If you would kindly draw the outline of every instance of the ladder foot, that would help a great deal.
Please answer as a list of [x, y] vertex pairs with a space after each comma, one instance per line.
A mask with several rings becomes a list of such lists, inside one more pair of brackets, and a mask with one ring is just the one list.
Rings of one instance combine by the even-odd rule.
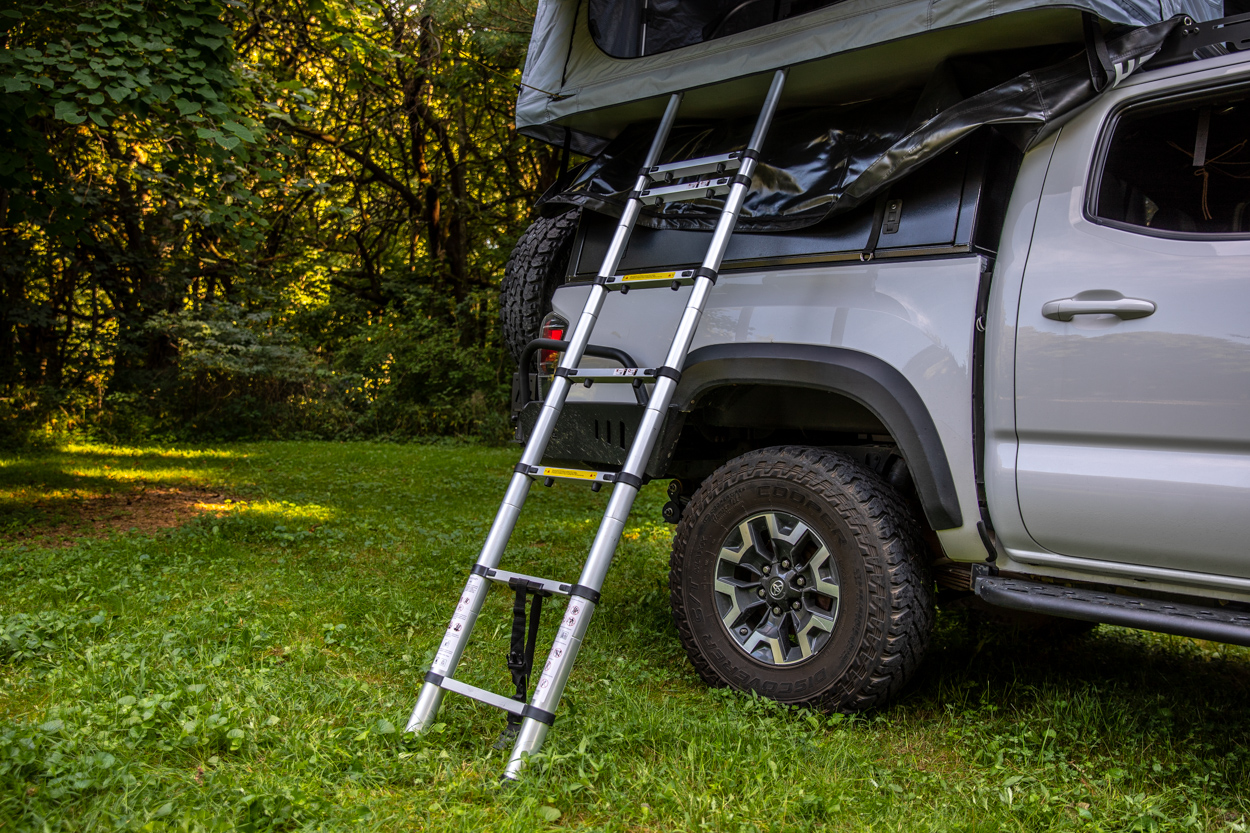
[[521, 730], [513, 747], [504, 775], [506, 779], [517, 780], [528, 763], [529, 757], [537, 753], [541, 747], [550, 727], [546, 724], [531, 718], [527, 718], [522, 722]]
[[437, 686], [427, 682], [423, 685], [416, 705], [405, 729], [408, 733], [419, 734], [431, 725], [436, 718], [443, 698], [444, 691]]

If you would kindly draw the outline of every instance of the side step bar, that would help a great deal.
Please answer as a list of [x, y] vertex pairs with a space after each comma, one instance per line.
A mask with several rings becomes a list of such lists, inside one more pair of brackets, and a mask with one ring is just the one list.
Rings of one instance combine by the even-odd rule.
[[1000, 607], [1114, 625], [1250, 647], [1250, 613], [1144, 598], [996, 576], [978, 576], [974, 582], [974, 593], [987, 603]]

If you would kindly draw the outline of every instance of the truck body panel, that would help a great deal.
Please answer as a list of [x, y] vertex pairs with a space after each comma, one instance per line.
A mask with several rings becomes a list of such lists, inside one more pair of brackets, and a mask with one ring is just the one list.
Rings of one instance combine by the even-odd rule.
[[[1180, 592], [1219, 590], [1226, 597], [1245, 598], [1250, 563], [1245, 543], [1250, 533], [1250, 359], [1250, 234], [1175, 233], [1105, 223], [1093, 215], [1091, 195], [1110, 134], [1123, 111], [1138, 112], [1170, 99], [1181, 104], [1250, 77], [1246, 63], [1228, 57], [1140, 78], [1111, 93], [1061, 129], [1038, 199], [1035, 181], [1039, 147], [1026, 158], [1013, 200], [1013, 213], [1037, 205], [1025, 269], [1019, 261], [1024, 235], [1019, 216], [1009, 216], [990, 305], [986, 387], [988, 507], [1000, 540], [1019, 571], [1089, 579], [1092, 575]], [[1150, 300], [1158, 309], [1145, 317], [1123, 320], [1113, 315], [1082, 315], [1065, 322], [1043, 316], [1044, 304], [1093, 291]]]
[[[692, 350], [711, 345], [749, 342], [807, 344], [846, 348], [878, 357], [900, 372], [922, 397], [937, 428], [954, 478], [964, 523], [958, 528], [938, 532], [950, 557], [984, 561], [986, 551], [975, 529], [979, 513], [973, 457], [972, 424], [972, 348], [977, 295], [986, 260], [978, 255], [931, 260], [858, 263], [722, 275], [712, 293]], [[595, 344], [626, 349], [643, 367], [661, 364], [688, 288], [677, 291], [649, 290], [657, 299], [642, 319], [635, 298], [608, 297], [596, 327]], [[633, 394], [626, 386], [597, 386], [569, 394], [570, 407], [581, 401], [633, 402]], [[584, 302], [589, 286], [573, 284], [558, 288], [552, 303], [556, 313], [564, 317], [575, 316]]]

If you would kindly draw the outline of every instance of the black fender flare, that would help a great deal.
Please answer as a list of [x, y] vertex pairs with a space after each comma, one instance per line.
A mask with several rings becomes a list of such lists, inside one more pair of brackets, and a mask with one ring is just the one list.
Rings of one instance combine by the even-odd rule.
[[933, 530], [950, 529], [964, 525], [951, 470], [937, 428], [922, 398], [902, 373], [880, 358], [859, 351], [838, 347], [782, 343], [736, 343], [712, 345], [694, 350], [688, 355], [673, 402], [681, 411], [689, 411], [702, 395], [721, 386], [744, 384], [803, 387], [841, 394], [859, 403], [873, 413], [892, 433], [908, 466], [926, 516]]

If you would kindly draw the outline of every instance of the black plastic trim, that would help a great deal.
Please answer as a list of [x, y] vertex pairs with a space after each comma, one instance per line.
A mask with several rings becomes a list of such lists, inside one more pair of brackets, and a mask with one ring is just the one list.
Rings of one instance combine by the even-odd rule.
[[624, 472], [620, 472], [613, 475], [613, 482], [629, 486], [639, 490], [643, 484], [642, 477]]
[[740, 184], [750, 189], [753, 181], [752, 177], [741, 174], [736, 174], [732, 179], [731, 186]]
[[681, 378], [681, 371], [671, 367], [666, 366], [662, 366], [655, 369], [654, 376], [657, 378], [662, 377], [671, 379], [678, 383]]
[[425, 674], [424, 681], [442, 688], [445, 677], [432, 671], [430, 671]]
[[1163, 601], [1002, 577], [979, 577], [974, 586], [975, 594], [988, 603], [1001, 607], [1127, 627], [1246, 646], [1250, 646], [1250, 614], [1210, 607]]
[[527, 704], [521, 711], [522, 718], [530, 718], [551, 726], [555, 723], [555, 715], [552, 713]]
[[471, 575], [476, 575], [485, 578], [490, 578], [492, 572], [491, 568], [487, 568], [479, 564], [474, 564], [470, 571]]
[[701, 277], [709, 279], [714, 286], [719, 276], [718, 271], [705, 266], [700, 266], [693, 271], [693, 278], [697, 279]]
[[569, 596], [577, 596], [598, 605], [601, 597], [601, 593], [589, 587], [579, 584], [573, 584], [569, 591]]
[[748, 343], [705, 346], [690, 353], [673, 402], [686, 412], [704, 394], [719, 386], [747, 384], [806, 387], [845, 395], [867, 408], [885, 425], [897, 442], [908, 466], [930, 525], [936, 530], [956, 528], [964, 523], [951, 470], [937, 428], [920, 395], [899, 371], [881, 359], [862, 352], [839, 347], [778, 343]]

